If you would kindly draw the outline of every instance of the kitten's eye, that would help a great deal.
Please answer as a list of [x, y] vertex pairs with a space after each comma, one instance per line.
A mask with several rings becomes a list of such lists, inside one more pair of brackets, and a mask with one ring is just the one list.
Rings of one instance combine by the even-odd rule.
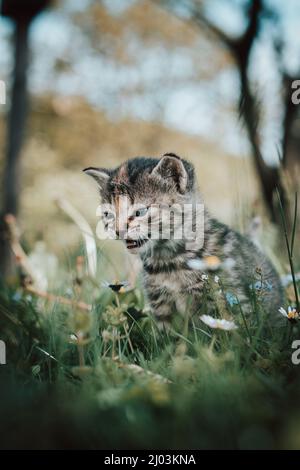
[[136, 209], [135, 216], [136, 217], [141, 217], [145, 216], [148, 211], [148, 209], [146, 206], [145, 208], [141, 208], [137, 210]]
[[112, 212], [106, 211], [104, 213], [103, 211], [103, 215], [106, 219], [110, 220], [113, 220], [114, 218], [114, 214]]

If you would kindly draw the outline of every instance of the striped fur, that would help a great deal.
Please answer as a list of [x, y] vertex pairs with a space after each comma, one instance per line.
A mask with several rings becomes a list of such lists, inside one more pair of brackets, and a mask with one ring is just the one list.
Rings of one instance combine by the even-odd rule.
[[[205, 209], [204, 216], [204, 236], [203, 245], [194, 245], [185, 240], [150, 240], [137, 250], [142, 260], [144, 285], [154, 314], [161, 322], [169, 322], [176, 311], [197, 318], [200, 312], [215, 315], [225, 315], [242, 308], [245, 314], [250, 314], [253, 301], [258, 301], [263, 309], [275, 317], [282, 302], [283, 293], [279, 278], [271, 263], [250, 240], [216, 220]], [[103, 202], [119, 205], [120, 197], [128, 198], [129, 204], [141, 203], [146, 206], [154, 204], [180, 204], [202, 202], [192, 164], [173, 154], [166, 154], [160, 160], [140, 157], [129, 160], [114, 170], [96, 169], [87, 169], [87, 173], [91, 174], [98, 181]], [[127, 221], [127, 228], [134, 230], [135, 220]], [[231, 305], [230, 298], [238, 299], [239, 305]], [[219, 281], [218, 285], [214, 280], [217, 274]], [[214, 266], [209, 265], [210, 260], [214, 260]], [[138, 224], [143, 227], [143, 219]], [[148, 230], [144, 227], [145, 235]]]

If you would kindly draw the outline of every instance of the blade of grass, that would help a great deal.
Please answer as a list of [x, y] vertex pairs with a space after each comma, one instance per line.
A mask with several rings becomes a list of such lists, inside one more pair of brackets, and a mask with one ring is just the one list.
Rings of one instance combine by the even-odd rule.
[[88, 272], [91, 277], [95, 277], [97, 268], [97, 251], [96, 244], [92, 229], [86, 220], [83, 216], [71, 203], [66, 200], [61, 198], [56, 200], [57, 206], [69, 216], [77, 226], [81, 232], [84, 239], [88, 264]]
[[298, 204], [298, 195], [296, 191], [295, 196], [294, 213], [293, 226], [292, 231], [291, 248], [291, 255], [293, 256], [294, 245], [296, 229], [297, 218]]
[[[300, 310], [300, 306], [299, 299], [298, 290], [296, 282], [294, 266], [293, 259], [293, 253], [290, 246], [288, 235], [287, 225], [283, 207], [280, 195], [278, 188], [276, 188], [277, 195], [279, 203], [280, 214], [282, 221], [284, 233], [287, 249], [292, 278], [296, 301], [296, 306], [298, 313]], [[293, 224], [292, 243], [294, 243], [295, 233], [296, 229], [296, 225], [297, 211], [296, 213], [297, 205], [296, 203], [297, 199], [296, 197], [295, 206], [295, 211]]]

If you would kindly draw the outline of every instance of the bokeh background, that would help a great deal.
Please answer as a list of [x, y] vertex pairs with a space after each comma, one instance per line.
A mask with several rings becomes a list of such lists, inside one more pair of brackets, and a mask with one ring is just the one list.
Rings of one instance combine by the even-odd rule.
[[[156, 156], [172, 151], [191, 160], [195, 165], [206, 204], [215, 216], [243, 231], [248, 231], [252, 217], [259, 215], [278, 224], [275, 190], [277, 186], [287, 209], [299, 182], [299, 143], [300, 137], [299, 108], [291, 102], [292, 81], [300, 76], [300, 16], [297, 0], [289, 0], [283, 3], [278, 0], [181, 0], [177, 1], [157, 0], [72, 0], [19, 2], [1, 1], [0, 34], [0, 79], [6, 83], [6, 104], [0, 105], [0, 156], [2, 213], [16, 213], [24, 242], [33, 248], [36, 241], [43, 240], [50, 251], [59, 254], [76, 246], [80, 238], [79, 230], [54, 203], [59, 198], [65, 199], [84, 215], [94, 229], [96, 225], [97, 190], [81, 171], [86, 166], [114, 166], [131, 157], [139, 155]], [[22, 93], [27, 95], [27, 105], [22, 97]]]

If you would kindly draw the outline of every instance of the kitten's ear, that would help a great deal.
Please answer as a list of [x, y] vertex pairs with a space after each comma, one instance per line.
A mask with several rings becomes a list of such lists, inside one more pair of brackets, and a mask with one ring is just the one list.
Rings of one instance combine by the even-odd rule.
[[176, 184], [179, 192], [183, 194], [187, 188], [188, 179], [188, 175], [181, 158], [171, 152], [170, 154], [164, 154], [152, 171], [152, 174], [160, 176], [163, 179], [172, 179]]
[[83, 172], [92, 177], [93, 177], [101, 188], [104, 188], [108, 181], [110, 175], [109, 170], [101, 168], [87, 167], [89, 168], [84, 169]]

